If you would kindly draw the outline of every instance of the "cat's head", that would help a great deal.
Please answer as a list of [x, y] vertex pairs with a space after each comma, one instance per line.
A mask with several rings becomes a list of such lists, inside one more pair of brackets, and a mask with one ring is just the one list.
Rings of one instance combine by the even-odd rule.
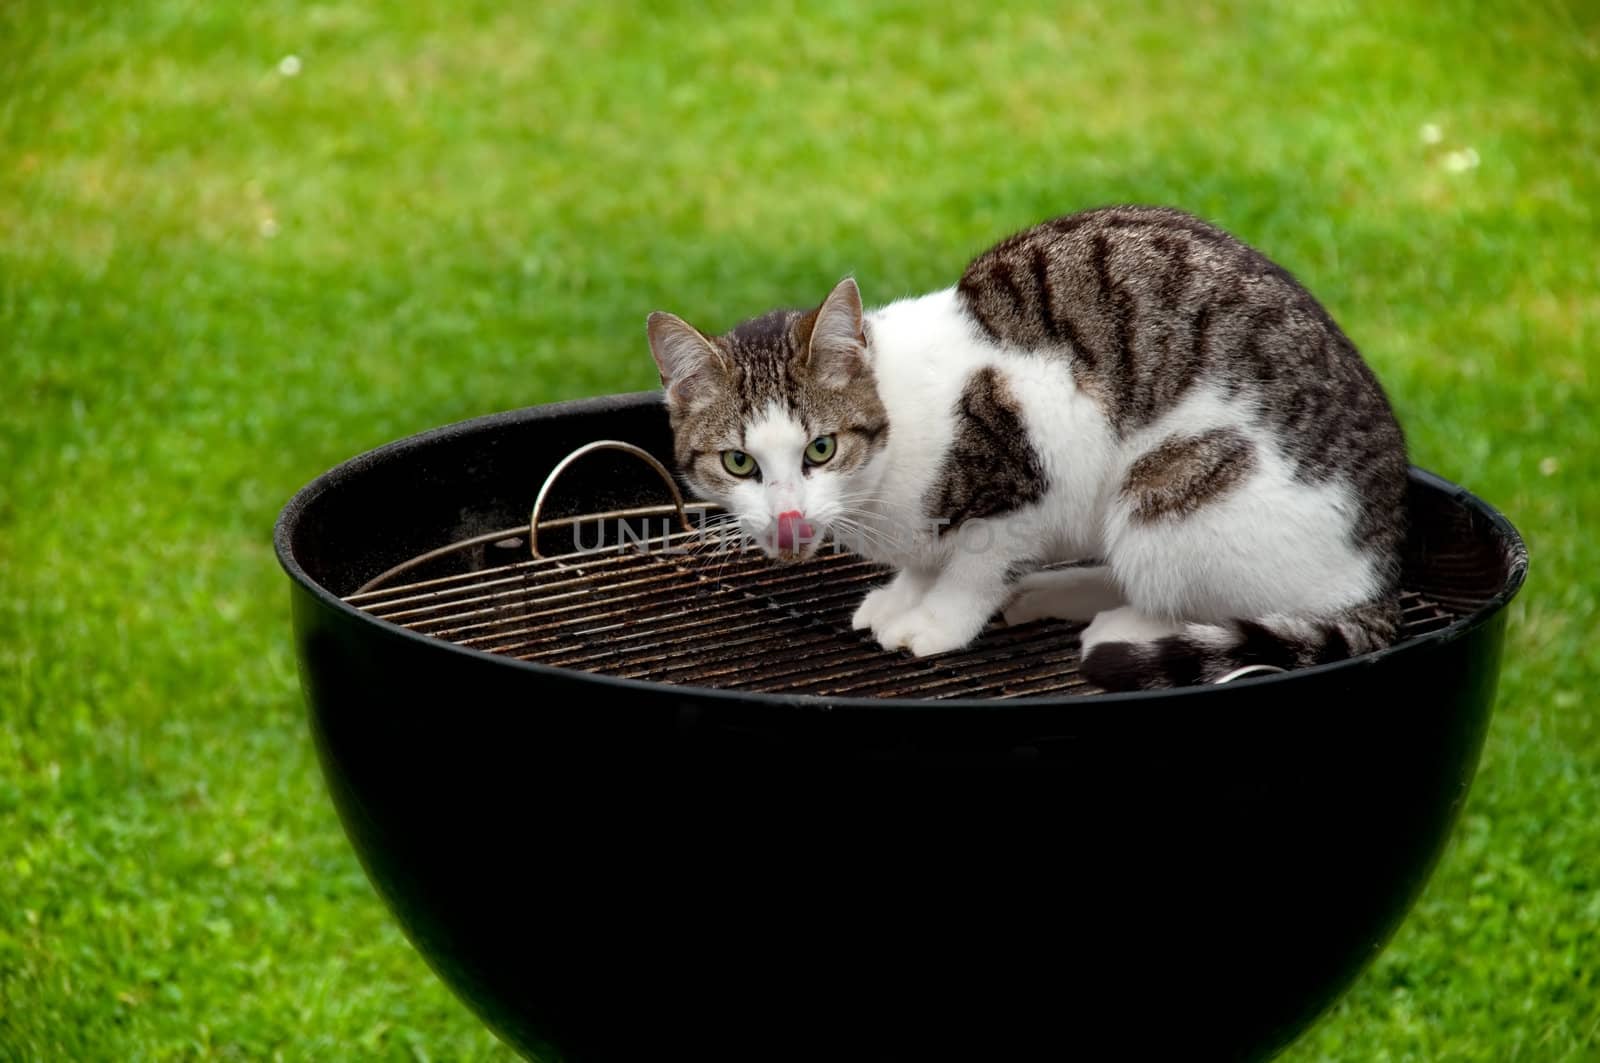
[[854, 280], [846, 278], [814, 310], [778, 310], [742, 323], [722, 336], [708, 336], [674, 315], [657, 311], [648, 320], [649, 343], [665, 389], [680, 476], [705, 499], [720, 503], [771, 557], [808, 557], [829, 530], [848, 531], [851, 512], [876, 493], [879, 458], [888, 439], [889, 425], [871, 368], [861, 296]]

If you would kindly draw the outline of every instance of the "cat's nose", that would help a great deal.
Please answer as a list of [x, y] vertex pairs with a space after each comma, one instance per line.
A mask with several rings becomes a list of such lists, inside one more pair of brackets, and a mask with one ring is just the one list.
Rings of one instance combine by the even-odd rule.
[[793, 551], [802, 543], [810, 540], [814, 534], [814, 529], [804, 518], [803, 514], [797, 509], [778, 514], [777, 523], [777, 544], [780, 551]]

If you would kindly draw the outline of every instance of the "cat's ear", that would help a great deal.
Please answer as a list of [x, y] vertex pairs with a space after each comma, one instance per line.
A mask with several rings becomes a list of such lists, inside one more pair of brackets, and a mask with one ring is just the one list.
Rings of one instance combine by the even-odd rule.
[[711, 386], [725, 376], [725, 367], [721, 357], [709, 340], [691, 325], [672, 314], [657, 311], [648, 315], [647, 330], [650, 347], [669, 401], [694, 406], [707, 396]]
[[806, 359], [809, 370], [826, 386], [841, 387], [848, 383], [865, 367], [867, 353], [861, 296], [855, 280], [847, 277], [836, 286], [818, 309], [810, 337]]

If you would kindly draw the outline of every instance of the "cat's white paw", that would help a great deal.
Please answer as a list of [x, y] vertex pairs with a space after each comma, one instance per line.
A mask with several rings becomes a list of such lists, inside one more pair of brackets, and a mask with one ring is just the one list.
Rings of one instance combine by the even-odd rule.
[[853, 630], [876, 629], [881, 621], [899, 610], [895, 606], [895, 586], [892, 584], [872, 590], [865, 596], [852, 617], [852, 626]]
[[987, 617], [978, 617], [976, 622], [969, 616], [918, 606], [883, 624], [874, 627], [874, 632], [882, 646], [887, 650], [908, 649], [914, 655], [920, 657], [961, 649], [974, 640], [983, 628]]
[[856, 630], [872, 629], [876, 633], [880, 627], [917, 605], [926, 589], [926, 583], [903, 572], [889, 583], [870, 592], [866, 595], [853, 616], [852, 627]]

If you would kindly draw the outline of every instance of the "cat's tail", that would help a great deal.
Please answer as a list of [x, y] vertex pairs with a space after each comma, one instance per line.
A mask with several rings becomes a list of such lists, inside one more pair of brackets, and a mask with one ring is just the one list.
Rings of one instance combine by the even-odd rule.
[[1080, 672], [1097, 686], [1114, 691], [1176, 687], [1213, 682], [1243, 667], [1262, 664], [1285, 670], [1342, 660], [1389, 646], [1396, 641], [1402, 625], [1398, 599], [1392, 598], [1328, 614], [1312, 616], [1278, 614], [1217, 624], [1186, 623], [1178, 633], [1145, 641], [1103, 641], [1092, 644], [1081, 661]]

